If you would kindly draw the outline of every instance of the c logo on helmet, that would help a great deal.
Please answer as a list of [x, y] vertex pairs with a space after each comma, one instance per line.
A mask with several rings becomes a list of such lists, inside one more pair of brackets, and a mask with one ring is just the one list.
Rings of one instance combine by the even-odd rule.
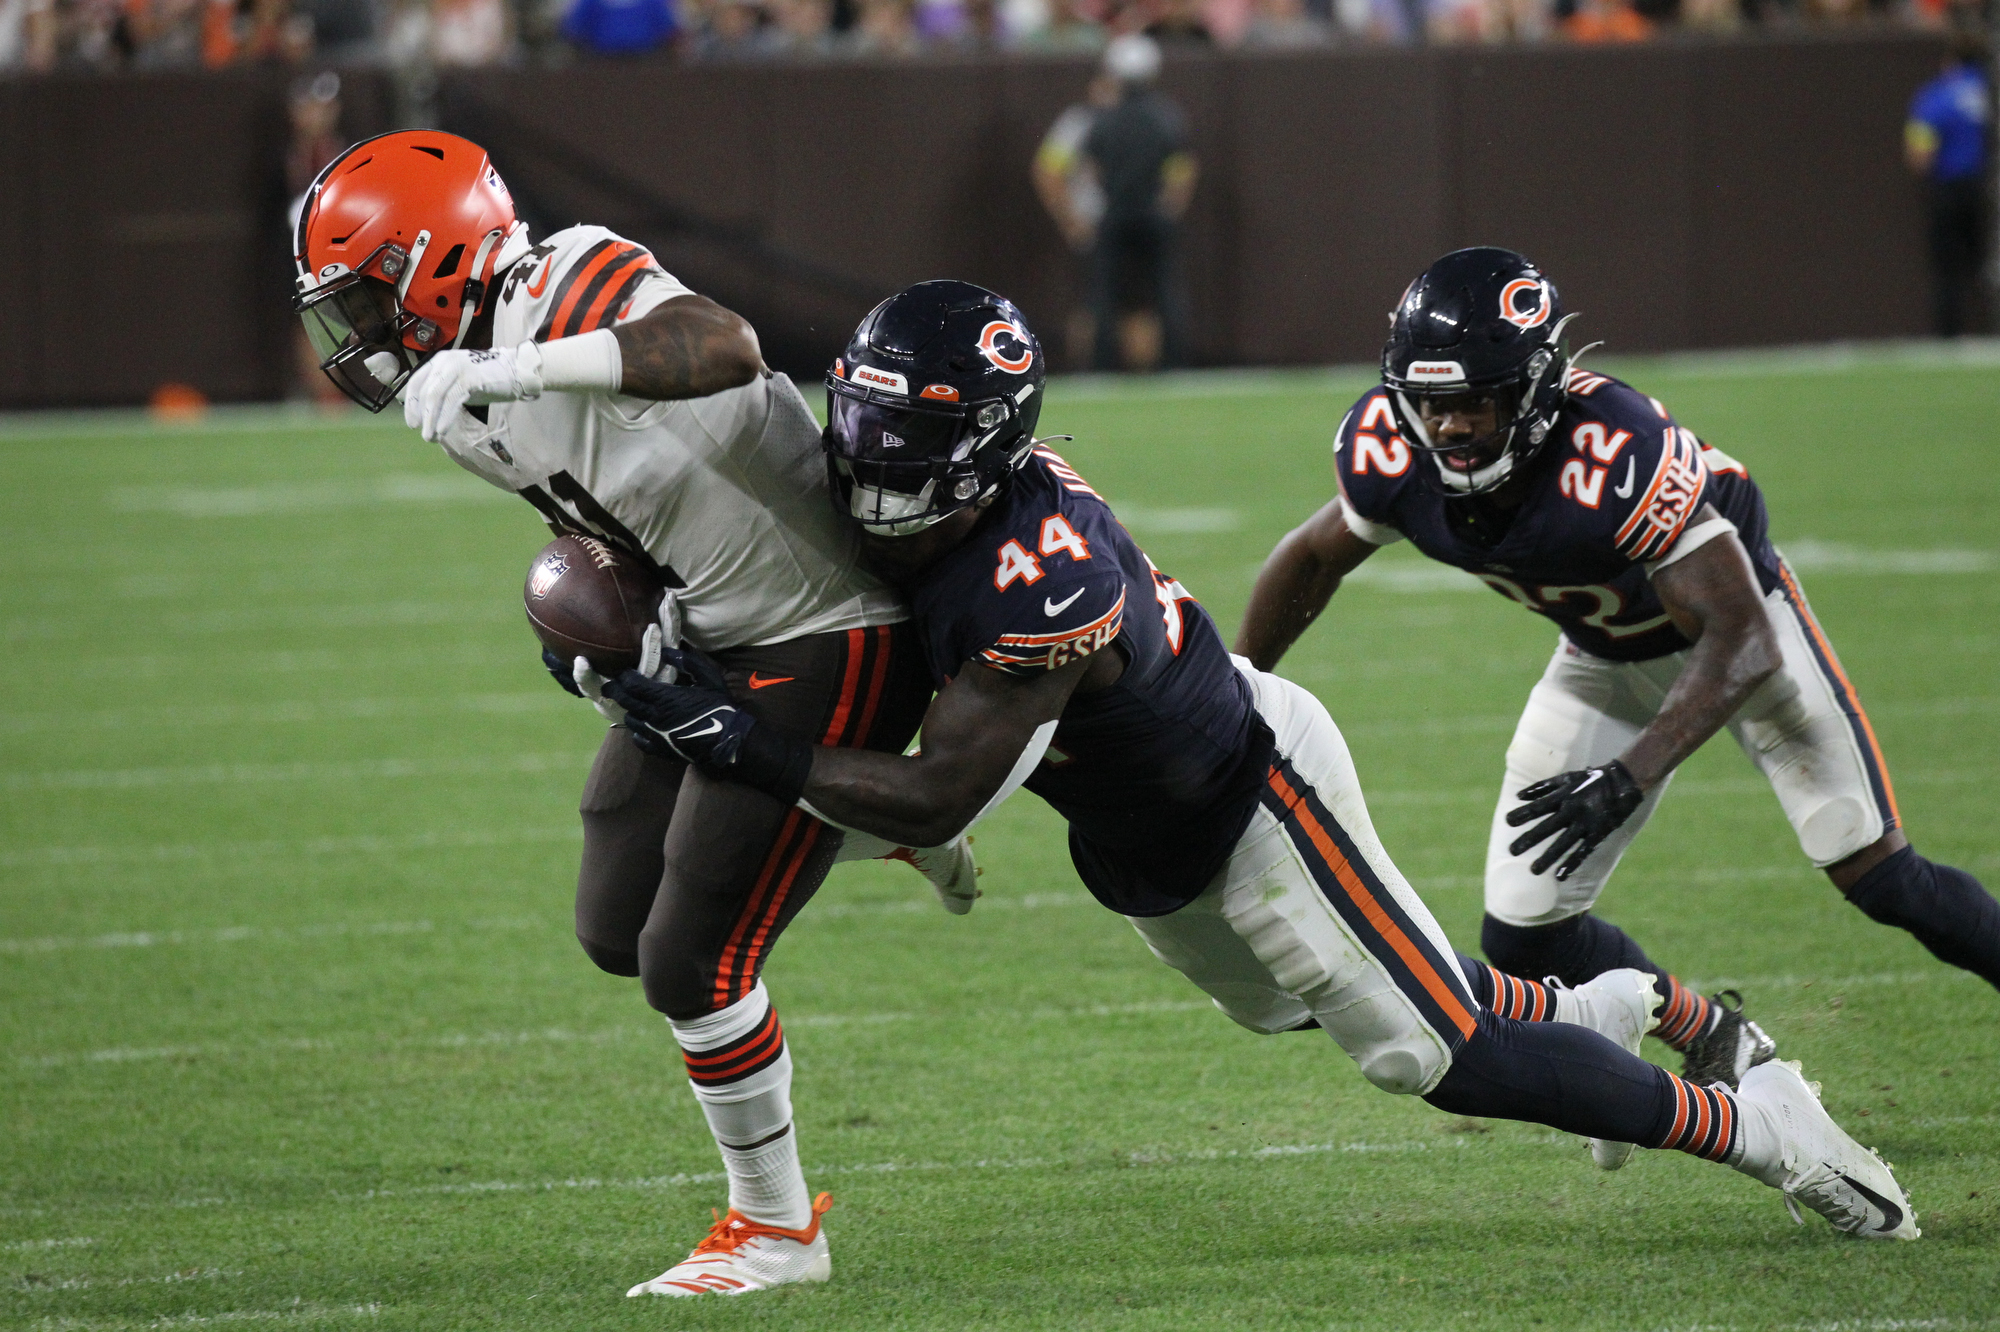
[[[1503, 287], [1499, 300], [1501, 318], [1524, 330], [1538, 327], [1549, 319], [1551, 303], [1548, 286], [1544, 280], [1519, 278], [1511, 281]], [[1536, 292], [1537, 304], [1529, 310], [1521, 310], [1517, 303], [1522, 294]]]
[[996, 320], [984, 326], [978, 342], [978, 350], [991, 363], [1001, 370], [1015, 374], [1024, 373], [1032, 365], [1034, 354], [1028, 333], [1016, 323]]

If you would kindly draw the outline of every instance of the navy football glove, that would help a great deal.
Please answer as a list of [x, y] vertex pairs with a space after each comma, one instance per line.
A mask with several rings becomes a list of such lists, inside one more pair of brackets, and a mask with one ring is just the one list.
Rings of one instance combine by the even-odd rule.
[[625, 708], [633, 742], [650, 755], [680, 759], [721, 777], [757, 788], [790, 805], [800, 798], [811, 763], [811, 747], [756, 721], [730, 697], [722, 671], [713, 660], [696, 650], [667, 648], [661, 654], [685, 683], [663, 684], [630, 669], [604, 684], [605, 693]]
[[574, 697], [583, 698], [584, 694], [575, 680], [573, 665], [565, 661], [549, 648], [543, 647], [541, 655], [543, 664], [559, 686]]
[[1509, 827], [1519, 827], [1539, 818], [1544, 820], [1511, 843], [1510, 854], [1518, 855], [1555, 835], [1557, 839], [1532, 863], [1531, 872], [1539, 875], [1569, 853], [1554, 877], [1561, 882], [1572, 875], [1604, 839], [1624, 823], [1643, 801], [1644, 793], [1623, 763], [1616, 760], [1601, 766], [1559, 774], [1518, 791], [1517, 798], [1526, 802], [1506, 815]]

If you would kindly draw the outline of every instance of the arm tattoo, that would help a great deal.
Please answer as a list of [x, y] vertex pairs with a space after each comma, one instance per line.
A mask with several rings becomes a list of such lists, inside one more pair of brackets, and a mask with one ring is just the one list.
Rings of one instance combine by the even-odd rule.
[[667, 302], [641, 319], [615, 327], [623, 358], [622, 393], [657, 400], [684, 399], [705, 396], [750, 382], [763, 368], [755, 334], [742, 318], [701, 296], [683, 296]]

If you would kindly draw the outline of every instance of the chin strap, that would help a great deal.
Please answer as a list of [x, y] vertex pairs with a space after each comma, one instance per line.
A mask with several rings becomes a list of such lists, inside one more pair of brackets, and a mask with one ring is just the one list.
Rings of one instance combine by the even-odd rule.
[[496, 228], [487, 233], [477, 250], [462, 292], [458, 332], [450, 345], [455, 349], [461, 346], [484, 301], [487, 291], [487, 280], [481, 277], [489, 257], [505, 238], [506, 233], [502, 229]]

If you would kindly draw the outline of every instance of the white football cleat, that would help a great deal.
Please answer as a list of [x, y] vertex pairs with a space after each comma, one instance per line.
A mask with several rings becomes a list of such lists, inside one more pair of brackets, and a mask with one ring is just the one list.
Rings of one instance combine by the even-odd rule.
[[1772, 1061], [1748, 1069], [1736, 1099], [1747, 1112], [1765, 1114], [1776, 1128], [1781, 1159], [1769, 1162], [1744, 1161], [1739, 1168], [1782, 1190], [1794, 1219], [1803, 1225], [1799, 1202], [1825, 1217], [1837, 1230], [1871, 1239], [1916, 1240], [1921, 1234], [1906, 1194], [1879, 1155], [1861, 1146], [1834, 1122], [1818, 1100], [1818, 1084], [1804, 1081], [1798, 1061]]
[[733, 1208], [724, 1216], [719, 1216], [707, 1236], [695, 1247], [689, 1257], [652, 1280], [640, 1283], [627, 1291], [628, 1298], [650, 1295], [680, 1297], [708, 1294], [741, 1295], [785, 1284], [828, 1281], [831, 1270], [827, 1239], [821, 1228], [821, 1217], [831, 1205], [830, 1193], [820, 1193], [814, 1201], [810, 1225], [797, 1231], [754, 1223]]
[[962, 834], [944, 846], [933, 848], [900, 847], [879, 858], [906, 862], [918, 869], [930, 883], [944, 909], [953, 914], [963, 915], [968, 913], [981, 892], [976, 885], [976, 879], [981, 873], [971, 849], [969, 836]]
[[[1623, 967], [1603, 973], [1583, 985], [1567, 989], [1553, 976], [1543, 982], [1557, 995], [1556, 1020], [1590, 1028], [1637, 1057], [1643, 1036], [1659, 1024], [1653, 1010], [1660, 1002], [1654, 987], [1655, 975]], [[1593, 1162], [1604, 1171], [1617, 1170], [1626, 1164], [1635, 1150], [1634, 1144], [1593, 1138], [1588, 1140]]]

